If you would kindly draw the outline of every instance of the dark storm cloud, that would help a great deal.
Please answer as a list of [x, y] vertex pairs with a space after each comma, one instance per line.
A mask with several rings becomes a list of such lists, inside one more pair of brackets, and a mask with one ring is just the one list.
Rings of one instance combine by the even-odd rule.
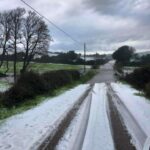
[[[124, 5], [125, 7], [129, 7], [128, 6], [131, 0], [126, 1], [124, 0], [85, 0], [83, 1], [88, 7], [92, 7], [97, 11], [101, 13], [108, 14], [118, 14], [118, 12], [122, 12], [124, 9]], [[126, 6], [125, 5], [126, 2]]]
[[150, 23], [150, 1], [148, 0], [83, 0], [83, 3], [88, 7], [92, 9], [101, 14], [104, 14], [114, 16], [127, 17], [134, 18], [140, 22], [141, 23], [145, 24]]
[[[110, 16], [114, 18], [117, 17], [124, 19], [131, 20], [137, 24], [133, 24], [135, 25], [129, 23], [127, 26], [128, 27], [121, 27], [123, 28], [117, 30], [115, 29], [108, 33], [112, 33], [110, 34], [113, 35], [114, 39], [106, 32], [106, 39], [107, 43], [112, 43], [116, 44], [123, 43], [122, 41], [127, 41], [132, 40], [134, 45], [136, 46], [135, 42], [136, 43], [145, 43], [141, 41], [147, 41], [147, 43], [150, 39], [150, 1], [148, 0], [84, 0], [83, 3], [90, 9], [91, 9], [97, 13], [99, 13], [99, 16], [104, 15]], [[145, 45], [147, 44], [142, 45], [137, 44], [137, 48], [150, 48]], [[132, 44], [132, 42], [128, 42], [131, 44]], [[117, 18], [116, 21], [117, 22], [118, 22]], [[111, 26], [114, 22], [112, 22]]]
[[95, 9], [95, 11], [106, 14], [113, 15], [123, 15], [134, 14], [138, 15], [143, 14], [149, 14], [150, 12], [150, 4], [149, 0], [83, 0], [83, 3], [87, 5], [90, 9], [91, 8]]

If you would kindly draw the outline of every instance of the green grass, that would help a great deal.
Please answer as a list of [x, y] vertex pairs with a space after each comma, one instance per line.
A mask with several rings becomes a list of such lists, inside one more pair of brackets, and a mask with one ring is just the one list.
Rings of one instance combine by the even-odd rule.
[[11, 84], [7, 82], [9, 81], [4, 81], [0, 80], [0, 90], [1, 92], [7, 90], [10, 86], [11, 88]]
[[[48, 71], [55, 70], [60, 70], [64, 69], [65, 70], [80, 69], [84, 66], [79, 65], [75, 65], [63, 64], [59, 64], [43, 63], [30, 63], [29, 68], [28, 66], [28, 70], [31, 70], [41, 73]], [[8, 73], [13, 73], [13, 62], [9, 62], [9, 69]], [[21, 63], [23, 62], [18, 62], [17, 65], [17, 73], [19, 73], [21, 69], [23, 64]], [[0, 72], [5, 72], [6, 68], [5, 64], [0, 68]]]
[[42, 73], [47, 71], [56, 70], [62, 70], [60, 69], [69, 70], [77, 70], [81, 68], [83, 66], [78, 65], [74, 65], [64, 64], [55, 64], [41, 63], [32, 63], [31, 65], [30, 63], [29, 69], [30, 69], [34, 71]]
[[11, 108], [7, 108], [2, 106], [0, 106], [0, 120], [6, 119], [7, 118], [13, 115], [18, 114], [22, 112], [30, 109], [38, 105], [42, 102], [46, 100], [46, 99], [50, 99], [61, 94], [66, 91], [80, 84], [86, 83], [89, 80], [97, 73], [96, 70], [91, 70], [89, 71], [84, 75], [80, 78], [80, 80], [72, 82], [72, 83], [68, 85], [58, 89], [53, 92], [53, 94], [47, 93], [46, 95], [42, 95], [36, 96], [36, 98], [29, 100], [16, 107]]
[[8, 82], [5, 80], [0, 80], [0, 84], [3, 85], [8, 85]]
[[138, 93], [134, 93], [134, 95], [144, 97], [146, 97], [144, 93], [145, 92], [136, 92]]

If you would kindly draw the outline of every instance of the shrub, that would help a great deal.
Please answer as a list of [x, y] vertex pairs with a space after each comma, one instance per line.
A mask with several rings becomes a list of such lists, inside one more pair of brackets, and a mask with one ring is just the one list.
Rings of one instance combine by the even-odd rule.
[[145, 93], [147, 97], [150, 97], [150, 81], [147, 85], [146, 83]]
[[99, 65], [98, 64], [94, 64], [90, 67], [93, 69], [98, 69], [99, 67]]
[[5, 74], [1, 72], [0, 73], [0, 77], [6, 77], [6, 74]]
[[11, 106], [20, 104], [22, 102], [26, 99], [28, 99], [32, 98], [36, 95], [38, 94], [42, 94], [45, 90], [44, 80], [41, 78], [39, 74], [32, 72], [27, 72], [23, 74], [22, 74], [18, 80], [14, 85], [14, 86], [9, 89], [9, 90], [4, 93], [3, 100], [3, 104], [7, 106]]
[[3, 94], [4, 93], [0, 92], [0, 107], [2, 104], [2, 100]]
[[133, 85], [134, 86], [139, 89], [145, 89], [146, 84], [150, 82], [150, 66], [146, 66], [148, 67], [138, 68], [140, 69], [135, 69], [135, 71], [133, 73], [129, 74], [125, 77], [126, 81]]
[[31, 71], [30, 72], [26, 72], [20, 76], [16, 83], [15, 83], [13, 87], [12, 87], [7, 91], [3, 94], [2, 99], [2, 104], [8, 107], [16, 106], [17, 105], [25, 101], [26, 100], [30, 100], [30, 99], [35, 97], [36, 95], [43, 94], [46, 92], [53, 92], [54, 90], [55, 89], [68, 84], [75, 80], [79, 79], [80, 75], [81, 74], [77, 71], [73, 71], [59, 70], [58, 71], [54, 71], [48, 72], [45, 73], [40, 75]]
[[53, 90], [64, 85], [71, 83], [72, 79], [72, 77], [70, 73], [69, 75], [69, 71], [61, 70], [57, 71], [55, 71], [47, 72], [41, 75], [45, 82], [47, 90], [48, 89]]
[[72, 79], [73, 80], [79, 80], [80, 78], [80, 72], [76, 70], [70, 70], [68, 71], [70, 75], [71, 73]]
[[41, 78], [41, 76], [37, 73], [30, 71], [31, 72], [27, 72], [21, 75], [16, 84], [20, 85], [18, 86], [23, 86], [30, 89], [27, 90], [31, 90], [35, 92], [35, 94], [41, 94], [44, 90], [45, 92], [45, 86], [43, 78]]

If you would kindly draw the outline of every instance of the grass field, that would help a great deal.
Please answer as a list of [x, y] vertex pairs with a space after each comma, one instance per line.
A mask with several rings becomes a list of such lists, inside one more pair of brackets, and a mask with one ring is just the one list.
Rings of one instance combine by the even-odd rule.
[[[80, 65], [73, 65], [63, 64], [59, 64], [43, 63], [31, 63], [28, 68], [28, 70], [31, 70], [41, 73], [48, 71], [55, 70], [59, 70], [63, 69], [66, 70], [75, 69], [79, 69], [84, 68]], [[13, 73], [13, 62], [9, 62], [9, 69], [8, 73]], [[22, 68], [22, 62], [18, 62], [17, 65], [17, 73], [19, 73], [21, 68]], [[4, 65], [0, 68], [0, 72], [5, 72], [6, 68], [6, 66]]]

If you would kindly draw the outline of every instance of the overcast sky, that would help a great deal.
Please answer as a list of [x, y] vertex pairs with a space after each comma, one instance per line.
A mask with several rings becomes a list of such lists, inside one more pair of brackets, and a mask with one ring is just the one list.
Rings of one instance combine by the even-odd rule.
[[[93, 52], [107, 52], [115, 50], [120, 46], [124, 45], [128, 45], [133, 46], [138, 50], [150, 50], [150, 0], [24, 0], [36, 9], [42, 14], [51, 20], [77, 40], [81, 43], [86, 42], [88, 51]], [[50, 32], [54, 40], [50, 49], [50, 51], [65, 50], [82, 50], [83, 46], [82, 45], [78, 45], [59, 31], [57, 30], [48, 23]], [[20, 0], [0, 0], [0, 11], [11, 9], [18, 7], [24, 7], [28, 9]]]

